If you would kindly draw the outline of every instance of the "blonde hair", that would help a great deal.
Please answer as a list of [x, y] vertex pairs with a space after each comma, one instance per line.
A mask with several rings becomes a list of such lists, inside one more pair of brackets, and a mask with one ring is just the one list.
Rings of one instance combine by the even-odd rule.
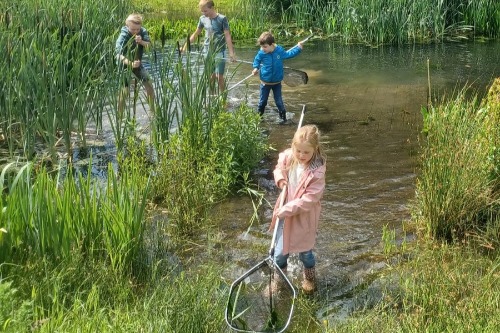
[[215, 5], [214, 1], [210, 0], [200, 0], [199, 4], [199, 8], [207, 7], [208, 8], [213, 8]]
[[140, 14], [134, 13], [132, 14], [130, 14], [125, 21], [126, 26], [127, 25], [130, 23], [139, 24], [137, 25], [142, 25], [143, 19], [143, 18]]
[[[292, 151], [295, 151], [296, 144], [301, 143], [308, 143], [313, 147], [314, 151], [313, 155], [309, 164], [310, 164], [311, 168], [315, 168], [322, 165], [326, 162], [326, 157], [327, 156], [323, 155], [322, 148], [320, 140], [320, 134], [319, 130], [316, 125], [305, 125], [298, 129], [295, 133], [292, 142]], [[298, 162], [295, 158], [295, 154], [292, 154], [293, 158], [290, 167], [295, 166]]]

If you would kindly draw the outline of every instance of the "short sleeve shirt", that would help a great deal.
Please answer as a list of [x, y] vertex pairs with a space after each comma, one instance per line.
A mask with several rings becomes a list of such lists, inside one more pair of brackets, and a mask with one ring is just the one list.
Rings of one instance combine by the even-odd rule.
[[204, 15], [200, 17], [197, 27], [201, 29], [205, 29], [205, 35], [204, 46], [205, 50], [208, 50], [213, 40], [213, 50], [224, 51], [226, 46], [224, 34], [224, 30], [229, 30], [229, 25], [228, 20], [226, 16], [221, 14], [217, 14], [216, 18], [211, 18], [204, 16]]

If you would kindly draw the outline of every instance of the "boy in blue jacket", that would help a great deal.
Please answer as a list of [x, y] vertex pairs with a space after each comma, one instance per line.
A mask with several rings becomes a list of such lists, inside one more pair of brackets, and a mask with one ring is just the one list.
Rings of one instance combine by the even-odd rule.
[[260, 49], [254, 59], [253, 64], [253, 69], [252, 73], [255, 75], [260, 71], [260, 97], [258, 107], [258, 113], [262, 116], [266, 107], [270, 91], [272, 90], [275, 103], [278, 109], [281, 123], [286, 123], [286, 111], [282, 97], [282, 82], [284, 74], [283, 60], [295, 57], [300, 53], [303, 47], [301, 42], [287, 51], [281, 45], [276, 45], [274, 36], [269, 32], [263, 32], [256, 42], [260, 45]]

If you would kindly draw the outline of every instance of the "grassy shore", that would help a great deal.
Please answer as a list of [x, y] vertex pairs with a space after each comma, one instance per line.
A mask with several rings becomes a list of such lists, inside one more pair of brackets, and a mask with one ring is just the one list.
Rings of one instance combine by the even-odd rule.
[[[311, 32], [327, 38], [334, 38], [346, 43], [362, 43], [374, 46], [385, 44], [394, 44], [424, 42], [440, 42], [449, 39], [500, 38], [500, 18], [497, 14], [500, 10], [499, 1], [485, 0], [467, 2], [422, 0], [418, 2], [410, 0], [396, 0], [388, 1], [380, 0], [367, 2], [363, 0], [350, 1], [304, 0], [283, 1], [251, 0], [238, 0], [232, 1], [222, 0], [215, 2], [217, 9], [229, 18], [234, 38], [239, 41], [254, 40], [262, 31], [271, 30], [281, 39], [294, 38]], [[135, 1], [138, 10], [156, 19], [152, 26], [166, 25], [174, 38], [190, 33], [195, 29], [196, 21], [199, 16], [198, 1], [153, 1]]]

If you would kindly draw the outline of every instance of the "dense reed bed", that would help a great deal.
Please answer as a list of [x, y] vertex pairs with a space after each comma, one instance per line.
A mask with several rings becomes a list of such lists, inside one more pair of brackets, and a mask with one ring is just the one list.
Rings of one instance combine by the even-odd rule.
[[[85, 143], [85, 131], [88, 124], [92, 122], [99, 126], [102, 112], [108, 102], [106, 96], [106, 87], [113, 72], [113, 40], [118, 26], [129, 9], [125, 1], [103, 1], [90, 3], [86, 1], [72, 0], [57, 2], [51, 0], [29, 1], [3, 1], [0, 7], [0, 32], [3, 37], [0, 42], [0, 48], [5, 52], [0, 61], [0, 72], [2, 76], [0, 106], [3, 111], [0, 116], [0, 127], [12, 157], [21, 155], [30, 160], [35, 156], [36, 144], [42, 142], [48, 151], [51, 161], [57, 164], [58, 153], [71, 158], [72, 135], [76, 134], [77, 138]], [[64, 149], [57, 149], [61, 144]]]
[[[250, 1], [246, 0], [228, 1], [221, 0], [215, 2], [220, 11], [229, 17], [233, 34], [237, 40], [255, 39], [262, 31], [272, 29], [281, 39], [311, 32], [330, 38], [335, 38], [347, 43], [363, 43], [373, 46], [388, 44], [424, 42], [440, 42], [448, 38], [474, 38], [479, 37], [498, 38], [500, 33], [500, 3], [494, 0], [466, 1], [426, 0], [422, 1], [400, 0], [375, 0], [371, 1], [353, 0], [328, 1], [324, 0], [278, 0], [270, 1], [262, 0]], [[186, 22], [182, 24], [185, 34], [195, 29], [195, 21], [199, 14], [196, 2], [183, 0], [174, 4], [151, 1], [144, 9], [158, 14], [159, 20], [163, 22], [171, 22], [171, 27], [179, 26], [179, 21]], [[191, 29], [188, 25], [191, 20]]]

